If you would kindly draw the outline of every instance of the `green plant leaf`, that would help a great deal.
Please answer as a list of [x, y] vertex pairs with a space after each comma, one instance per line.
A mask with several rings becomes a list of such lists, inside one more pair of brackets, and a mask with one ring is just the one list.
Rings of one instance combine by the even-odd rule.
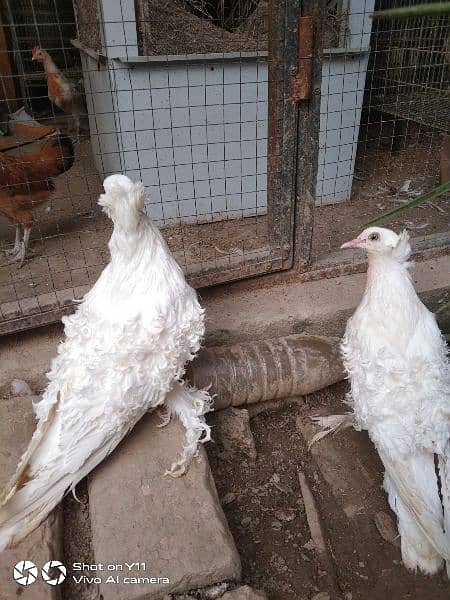
[[450, 191], [450, 181], [448, 181], [420, 196], [406, 203], [382, 213], [367, 223], [366, 226], [369, 226], [389, 217], [395, 216], [402, 212], [418, 206], [430, 200], [438, 197]]
[[310, 562], [310, 558], [303, 552], [300, 552], [300, 556], [301, 560], [306, 562]]
[[378, 11], [372, 14], [372, 18], [402, 18], [450, 14], [450, 2], [433, 2], [435, 3], [422, 4], [408, 7], [404, 7]]

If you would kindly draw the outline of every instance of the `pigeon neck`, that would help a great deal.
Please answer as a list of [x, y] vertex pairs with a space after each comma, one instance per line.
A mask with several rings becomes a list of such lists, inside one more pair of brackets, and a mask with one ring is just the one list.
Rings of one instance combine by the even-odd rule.
[[114, 228], [109, 242], [109, 246], [112, 262], [121, 261], [125, 260], [129, 263], [140, 263], [142, 258], [142, 253], [152, 256], [156, 249], [159, 235], [153, 224], [140, 212], [134, 212], [130, 210], [126, 219], [119, 220], [114, 223]]
[[367, 274], [366, 291], [376, 288], [380, 283], [385, 290], [386, 284], [389, 280], [394, 284], [400, 281], [412, 281], [407, 267], [408, 263], [404, 262], [399, 262], [395, 257], [382, 254], [374, 255], [369, 256], [368, 270]]

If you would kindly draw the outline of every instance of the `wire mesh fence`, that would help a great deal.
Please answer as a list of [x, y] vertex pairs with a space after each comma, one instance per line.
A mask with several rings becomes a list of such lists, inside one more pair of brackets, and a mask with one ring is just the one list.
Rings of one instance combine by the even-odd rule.
[[[429, 190], [449, 174], [448, 17], [371, 20], [373, 10], [414, 3], [401, 0], [322, 0], [318, 3], [293, 1], [237, 0], [226, 3], [221, 0], [75, 0], [3, 0], [0, 12], [0, 250], [0, 333], [56, 319], [90, 288], [109, 259], [107, 244], [112, 226], [96, 204], [104, 176], [118, 171], [143, 182], [149, 194], [145, 210], [161, 229], [173, 253], [193, 284], [202, 286], [289, 268], [308, 244], [296, 245], [296, 232], [306, 218], [311, 220], [312, 266], [336, 253], [342, 241], [355, 236], [375, 214]], [[414, 236], [438, 235], [448, 230], [448, 200], [445, 196], [390, 221], [393, 228], [409, 227]], [[319, 66], [314, 75], [312, 99], [297, 100], [294, 86], [305, 57], [297, 57], [297, 25], [300, 14], [311, 16], [315, 35], [313, 61]], [[313, 211], [301, 211], [306, 196], [299, 182], [314, 178]], [[317, 154], [304, 144], [309, 135], [317, 145]], [[305, 130], [304, 110], [313, 126]], [[321, 110], [310, 109], [318, 101]]]
[[[337, 252], [341, 243], [356, 236], [371, 219], [389, 209], [406, 203], [449, 179], [449, 149], [448, 136], [450, 123], [449, 60], [449, 15], [414, 18], [371, 18], [372, 12], [391, 8], [419, 4], [418, 0], [350, 0], [341, 3], [337, 10], [342, 16], [336, 22], [340, 36], [338, 46], [328, 47], [327, 40], [322, 40], [323, 52], [319, 153], [313, 245], [313, 261]], [[439, 238], [449, 231], [449, 195], [426, 203], [379, 224], [398, 230], [407, 227], [412, 237], [434, 236]]]
[[[73, 5], [63, 0], [24, 0], [2, 4], [2, 135], [0, 142], [6, 174], [2, 186], [0, 242], [6, 257], [0, 267], [0, 317], [5, 321], [33, 317], [71, 304], [93, 284], [108, 259], [107, 241], [112, 227], [96, 205], [103, 177], [118, 171], [143, 182], [149, 194], [145, 210], [160, 228], [177, 260], [195, 285], [206, 285], [289, 266], [291, 253], [289, 205], [282, 220], [274, 215], [268, 190], [268, 137], [269, 113], [269, 79], [279, 95], [269, 43], [268, 3], [244, 0], [231, 3], [176, 0], [133, 1], [77, 0]], [[279, 134], [273, 133], [272, 157], [279, 151]], [[273, 122], [272, 132], [278, 131], [279, 123]]]

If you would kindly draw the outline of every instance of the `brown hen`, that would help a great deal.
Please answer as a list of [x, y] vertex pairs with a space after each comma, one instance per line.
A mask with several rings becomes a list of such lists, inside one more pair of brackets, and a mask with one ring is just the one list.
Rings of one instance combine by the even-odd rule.
[[[21, 267], [25, 258], [30, 235], [31, 227], [33, 223], [32, 209], [47, 200], [54, 189], [52, 178], [70, 169], [74, 160], [74, 151], [72, 141], [66, 136], [57, 135], [46, 139], [37, 151], [23, 156], [15, 156], [0, 152], [0, 213], [7, 217], [16, 227], [16, 237], [13, 249], [7, 252], [12, 256], [12, 261], [17, 261]], [[23, 229], [23, 238], [21, 239], [21, 229]]]

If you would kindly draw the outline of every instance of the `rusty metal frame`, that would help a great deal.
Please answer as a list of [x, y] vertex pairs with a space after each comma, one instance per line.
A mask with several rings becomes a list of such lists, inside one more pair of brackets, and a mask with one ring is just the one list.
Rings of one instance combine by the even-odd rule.
[[[273, 51], [273, 69], [279, 69], [278, 78], [280, 84], [271, 92], [278, 97], [272, 99], [272, 105], [279, 113], [268, 123], [283, 130], [271, 132], [269, 139], [281, 145], [270, 152], [269, 179], [273, 191], [277, 190], [279, 203], [272, 205], [274, 223], [282, 217], [289, 228], [287, 236], [293, 236], [291, 271], [296, 272], [310, 271], [315, 204], [315, 191], [317, 175], [320, 120], [320, 97], [322, 70], [322, 51], [316, 45], [321, 20], [320, 15], [326, 10], [327, 0], [286, 0], [277, 3], [271, 1], [273, 25], [284, 37], [283, 44], [279, 43]], [[277, 74], [273, 73], [272, 81], [277, 81]]]
[[313, 29], [314, 27], [312, 14], [299, 16], [298, 27], [298, 71], [292, 82], [292, 101], [297, 102], [304, 100], [309, 100], [311, 96], [312, 78], [313, 37]]
[[298, 17], [300, 13], [299, 0], [268, 0], [269, 50], [268, 71], [269, 75], [268, 92], [268, 173], [267, 177], [268, 189], [267, 207], [269, 248], [266, 255], [249, 260], [240, 262], [228, 267], [214, 268], [186, 277], [194, 287], [206, 287], [292, 268], [294, 253], [294, 233], [296, 154], [297, 149], [296, 126], [296, 103], [292, 101], [292, 73], [297, 70]]
[[269, 53], [272, 59], [269, 65], [269, 111], [268, 178], [269, 196], [272, 200], [268, 205], [269, 222], [274, 225], [269, 231], [270, 247], [275, 249], [280, 242], [284, 243], [283, 254], [283, 269], [292, 268], [294, 257], [294, 228], [296, 196], [295, 192], [297, 161], [297, 104], [292, 99], [292, 83], [294, 74], [298, 74], [298, 20], [300, 13], [300, 0], [287, 0], [281, 1], [269, 0], [269, 22], [272, 28], [270, 39]]
[[326, 7], [326, 0], [301, 0], [301, 13], [306, 34], [313, 37], [313, 41], [307, 39], [306, 43], [299, 40], [299, 46], [306, 56], [299, 56], [299, 62], [307, 60], [309, 96], [305, 99], [300, 99], [297, 105], [298, 110], [296, 131], [298, 152], [296, 168], [296, 198], [294, 222], [294, 270], [302, 272], [307, 271], [310, 267], [315, 205], [315, 191], [317, 175], [320, 120], [320, 96], [322, 72], [322, 52], [313, 43], [319, 38], [317, 29], [321, 18], [313, 18], [323, 12]]

